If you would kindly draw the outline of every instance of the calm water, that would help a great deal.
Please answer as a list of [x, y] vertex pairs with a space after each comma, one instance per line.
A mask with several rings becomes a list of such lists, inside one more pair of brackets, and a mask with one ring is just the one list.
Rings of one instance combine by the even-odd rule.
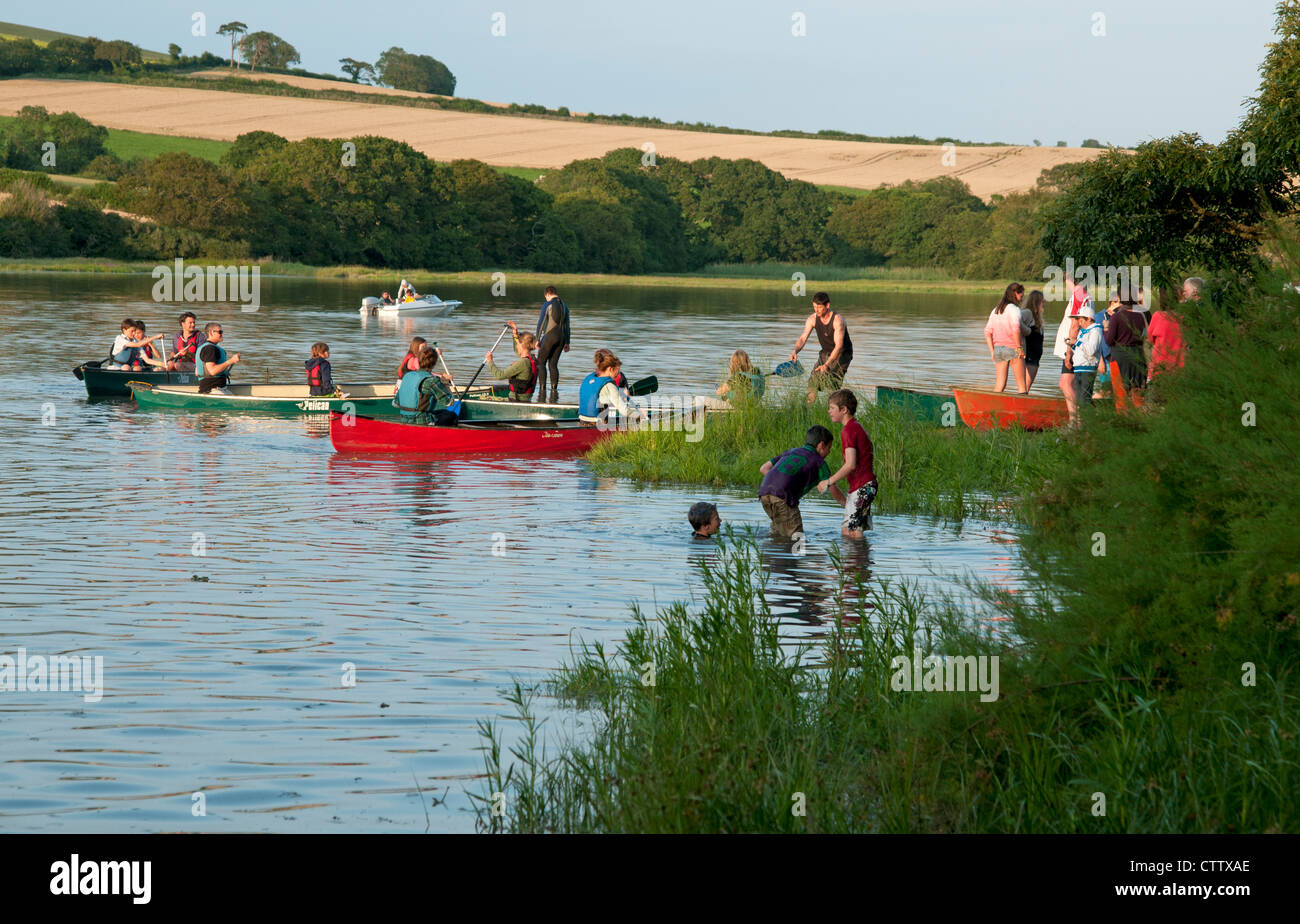
[[[103, 656], [105, 691], [99, 703], [72, 692], [0, 692], [0, 831], [470, 831], [474, 817], [463, 790], [480, 791], [477, 720], [502, 714], [502, 686], [543, 678], [580, 639], [615, 642], [630, 624], [629, 604], [647, 607], [700, 595], [693, 561], [711, 551], [690, 541], [684, 511], [695, 499], [713, 499], [734, 527], [766, 524], [752, 491], [650, 488], [595, 476], [582, 460], [341, 458], [333, 454], [323, 420], [141, 413], [128, 401], [89, 401], [69, 370], [81, 359], [102, 357], [123, 316], [142, 317], [154, 332], [171, 332], [178, 309], [153, 304], [148, 277], [4, 275], [0, 279], [0, 378], [11, 398], [0, 493], [0, 654]], [[412, 333], [440, 341], [460, 381], [470, 375], [507, 317], [533, 324], [537, 293], [517, 289], [509, 299], [467, 289], [438, 292], [467, 302], [451, 318], [382, 324], [355, 311], [366, 286], [264, 278], [262, 310], [247, 315], [234, 306], [197, 306], [201, 321], [222, 321], [230, 348], [244, 353], [240, 379], [298, 381], [311, 342], [329, 341], [337, 380], [388, 380]], [[691, 290], [597, 290], [565, 293], [574, 317], [574, 347], [562, 365], [563, 389], [571, 399], [593, 348], [609, 344], [623, 357], [630, 378], [656, 373], [665, 393], [712, 391], [732, 349], [742, 347], [769, 364], [785, 357], [802, 324], [805, 304], [774, 285], [774, 295]], [[983, 381], [988, 363], [980, 332], [990, 299], [883, 295], [836, 306], [847, 314], [857, 353], [849, 383]], [[879, 516], [869, 546], [842, 544], [845, 560], [875, 581], [910, 578], [939, 589], [970, 572], [1016, 584], [1015, 538], [985, 523], [957, 530], [922, 519]], [[771, 596], [792, 638], [811, 633], [836, 604], [827, 551], [838, 539], [838, 512], [829, 499], [804, 504], [811, 540], [805, 558], [773, 555]], [[582, 716], [542, 703], [554, 730], [581, 733]], [[191, 792], [206, 792], [206, 817], [191, 814]], [[355, 665], [355, 686], [343, 685], [347, 664]]]

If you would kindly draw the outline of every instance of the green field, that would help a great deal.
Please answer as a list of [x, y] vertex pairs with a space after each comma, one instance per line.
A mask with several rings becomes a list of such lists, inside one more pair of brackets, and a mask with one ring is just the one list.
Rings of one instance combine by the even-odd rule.
[[205, 139], [171, 136], [122, 130], [110, 129], [106, 148], [121, 159], [127, 161], [138, 158], [150, 159], [164, 153], [182, 151], [208, 161], [217, 162], [231, 146], [232, 142]]

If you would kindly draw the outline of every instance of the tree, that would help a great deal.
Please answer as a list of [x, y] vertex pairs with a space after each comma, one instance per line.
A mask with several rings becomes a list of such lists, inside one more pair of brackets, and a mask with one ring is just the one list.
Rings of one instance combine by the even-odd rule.
[[443, 63], [429, 56], [412, 54], [399, 47], [394, 46], [381, 54], [375, 65], [379, 83], [395, 88], [450, 96], [454, 94], [456, 79]]
[[38, 70], [42, 62], [41, 49], [30, 39], [21, 38], [9, 40], [0, 40], [0, 76], [14, 76]]
[[553, 196], [571, 192], [588, 194], [600, 199], [614, 201], [627, 207], [637, 235], [643, 241], [642, 260], [645, 272], [676, 272], [689, 269], [687, 237], [681, 209], [657, 174], [657, 167], [642, 167], [643, 152], [632, 147], [608, 152], [603, 158], [573, 161], [560, 170], [549, 173], [538, 185]]
[[218, 35], [229, 35], [231, 40], [230, 67], [237, 69], [238, 67], [236, 56], [236, 41], [239, 36], [247, 32], [247, 25], [239, 21], [233, 21], [221, 25], [218, 30]]
[[178, 62], [182, 51], [182, 47], [175, 43], [170, 43], [168, 47], [168, 52], [170, 57], [173, 62]]
[[374, 66], [369, 63], [348, 57], [339, 59], [341, 70], [350, 76], [354, 83], [362, 82], [362, 75], [368, 75], [369, 79], [373, 81], [375, 74]]
[[456, 200], [451, 173], [405, 143], [372, 136], [349, 139], [356, 145], [356, 164], [347, 167], [341, 163], [339, 139], [310, 138], [265, 151], [236, 174], [244, 182], [254, 220], [250, 227], [256, 252], [317, 264], [350, 263], [460, 269], [467, 267], [474, 253], [463, 209]]
[[1255, 270], [1265, 223], [1274, 215], [1293, 213], [1300, 203], [1300, 193], [1290, 179], [1300, 171], [1300, 142], [1295, 131], [1295, 101], [1300, 95], [1300, 2], [1285, 0], [1277, 5], [1276, 41], [1271, 44], [1260, 69], [1261, 87], [1241, 125], [1220, 145], [1208, 144], [1192, 133], [1141, 143], [1131, 155], [1112, 148], [1083, 167], [1058, 198], [1047, 206], [1041, 244], [1058, 265], [1068, 256], [1083, 265], [1121, 265], [1132, 262], [1151, 263], [1157, 284], [1169, 284], [1193, 265], [1245, 273]]
[[45, 49], [45, 65], [48, 70], [61, 73], [72, 72], [86, 72], [95, 69], [95, 42], [69, 37], [60, 37], [50, 41]]
[[53, 142], [56, 161], [54, 172], [76, 173], [97, 157], [106, 153], [107, 129], [93, 124], [75, 113], [51, 114], [41, 106], [25, 106], [5, 131], [6, 146], [5, 161], [6, 166], [29, 170], [49, 170], [41, 163], [45, 142]]
[[287, 139], [274, 133], [259, 130], [240, 134], [221, 157], [221, 164], [234, 169], [241, 169], [247, 166], [266, 151], [276, 151], [288, 145]]
[[242, 197], [241, 184], [229, 170], [184, 152], [167, 152], [135, 166], [118, 180], [117, 192], [130, 211], [147, 216], [164, 225], [192, 230], [202, 235], [233, 240], [242, 236], [250, 220], [250, 212]]
[[1080, 146], [1083, 148], [1100, 148], [1104, 146], [1096, 139], [1089, 138], [1083, 140]]
[[257, 66], [261, 64], [267, 67], [282, 68], [301, 61], [299, 54], [291, 44], [273, 33], [265, 31], [258, 31], [246, 35], [237, 43], [241, 53], [250, 64], [250, 70], [255, 71]]
[[124, 40], [114, 40], [99, 43], [94, 47], [93, 60], [105, 62], [114, 69], [140, 64], [142, 59], [140, 47]]
[[475, 244], [475, 265], [517, 267], [526, 265], [534, 240], [533, 229], [551, 207], [551, 197], [536, 185], [520, 178], [503, 174], [478, 160], [457, 160], [446, 166], [452, 178], [455, 200], [463, 208], [465, 228]]

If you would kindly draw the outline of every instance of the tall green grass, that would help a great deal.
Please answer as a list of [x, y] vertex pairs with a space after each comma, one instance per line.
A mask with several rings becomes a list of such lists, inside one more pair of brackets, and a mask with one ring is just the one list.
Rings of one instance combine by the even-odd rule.
[[[880, 487], [875, 505], [877, 510], [958, 519], [973, 516], [1004, 518], [1019, 498], [1022, 487], [1043, 469], [1049, 456], [1063, 452], [1061, 437], [1053, 433], [1032, 433], [1017, 429], [977, 432], [962, 426], [943, 428], [915, 419], [899, 409], [874, 407], [861, 394], [857, 417], [873, 442], [875, 471]], [[833, 472], [843, 463], [838, 427], [830, 422], [825, 404], [807, 405], [804, 392], [798, 384], [769, 392], [765, 400], [740, 402], [734, 411], [706, 415], [700, 441], [688, 442], [684, 432], [638, 431], [618, 435], [597, 445], [586, 458], [599, 474], [646, 482], [669, 482], [714, 486], [759, 487], [759, 467], [772, 457], [803, 444], [806, 431], [815, 424], [827, 426], [836, 437], [836, 446], [827, 460]]]
[[[764, 569], [743, 546], [720, 549], [719, 565], [705, 567], [700, 604], [666, 606], [652, 619], [635, 612], [635, 626], [616, 651], [586, 647], [556, 674], [548, 691], [593, 713], [590, 740], [561, 742], [548, 751], [524, 689], [513, 694], [525, 729], [525, 745], [503, 755], [499, 724], [484, 723], [487, 793], [504, 793], [503, 815], [481, 815], [486, 830], [574, 831], [1294, 832], [1300, 829], [1300, 698], [1294, 678], [1300, 659], [1300, 481], [1293, 477], [1300, 444], [1300, 295], [1281, 295], [1280, 276], [1186, 309], [1187, 367], [1153, 390], [1147, 413], [1096, 413], [1079, 433], [1030, 458], [1019, 476], [1026, 585], [1015, 594], [976, 584], [981, 609], [1009, 618], [1005, 635], [993, 637], [950, 600], [923, 600], [906, 588], [863, 588], [860, 575], [839, 575], [842, 616], [818, 645], [792, 653], [780, 644], [764, 596]], [[1000, 657], [1000, 699], [986, 704], [973, 694], [896, 692], [889, 683], [889, 659], [915, 643], [929, 652]], [[904, 446], [903, 482], [912, 468]]]

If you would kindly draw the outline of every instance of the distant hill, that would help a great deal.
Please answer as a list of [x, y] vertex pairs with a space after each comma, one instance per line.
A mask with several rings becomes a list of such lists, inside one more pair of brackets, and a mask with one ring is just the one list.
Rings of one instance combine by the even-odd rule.
[[[13, 23], [0, 21], [0, 38], [28, 38], [40, 45], [45, 45], [56, 38], [70, 38], [84, 40], [87, 36], [77, 35]], [[169, 55], [160, 52], [142, 49], [141, 54], [145, 60], [162, 61], [170, 60]], [[116, 36], [99, 36], [99, 38], [110, 40]]]

